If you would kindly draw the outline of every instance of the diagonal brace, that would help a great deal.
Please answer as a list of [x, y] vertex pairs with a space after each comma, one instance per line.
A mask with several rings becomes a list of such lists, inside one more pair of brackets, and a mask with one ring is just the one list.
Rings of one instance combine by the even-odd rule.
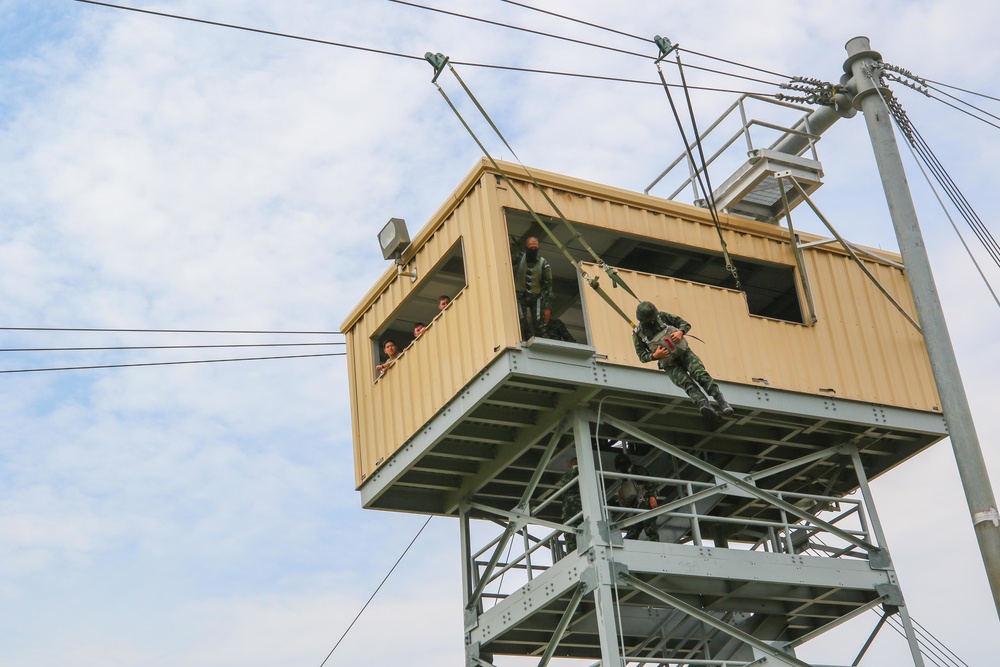
[[790, 180], [813, 211], [844, 248], [849, 255], [878, 289], [918, 332], [922, 332], [921, 327], [896, 299], [878, 280], [864, 264], [848, 242], [844, 240], [832, 225], [819, 210], [806, 192], [794, 177], [790, 175], [782, 175], [778, 178]]
[[811, 667], [810, 665], [733, 626], [728, 624], [706, 612], [652, 586], [635, 576], [624, 571], [619, 573], [619, 577], [634, 588], [647, 594], [702, 622], [754, 647], [768, 655], [778, 660], [779, 664], [783, 662], [800, 667]]
[[881, 552], [880, 548], [845, 531], [789, 503], [778, 498], [769, 492], [745, 481], [739, 477], [712, 465], [705, 461], [659, 439], [630, 424], [607, 414], [604, 421], [627, 433], [659, 448], [688, 464], [710, 473], [739, 489], [802, 520], [807, 521], [848, 542], [871, 553]]
[[587, 590], [587, 585], [580, 581], [569, 603], [552, 635], [550, 640], [538, 664], [538, 667], [546, 667], [551, 659], [582, 599]]

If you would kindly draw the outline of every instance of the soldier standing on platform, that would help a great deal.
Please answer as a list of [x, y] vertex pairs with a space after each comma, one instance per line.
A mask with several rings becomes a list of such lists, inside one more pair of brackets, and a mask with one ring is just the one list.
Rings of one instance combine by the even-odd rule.
[[521, 330], [521, 338], [524, 342], [537, 334], [536, 327], [548, 326], [551, 316], [551, 310], [554, 297], [552, 271], [548, 261], [539, 255], [539, 240], [535, 237], [529, 237], [526, 241], [525, 250], [515, 262], [514, 267], [515, 289], [517, 298]]

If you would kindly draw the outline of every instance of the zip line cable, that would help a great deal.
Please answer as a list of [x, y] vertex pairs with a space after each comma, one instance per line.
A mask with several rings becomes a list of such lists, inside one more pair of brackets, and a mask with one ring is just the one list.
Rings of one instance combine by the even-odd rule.
[[[142, 9], [93, 0], [74, 0], [77, 2], [190, 22], [309, 42], [322, 45], [349, 49], [412, 60], [425, 60], [420, 56], [379, 49], [267, 30], [156, 11]], [[599, 75], [482, 63], [458, 61], [452, 61], [456, 65], [479, 68], [505, 70], [514, 72], [531, 73], [644, 85], [659, 85], [658, 82]], [[691, 86], [692, 89], [735, 94], [751, 94], [774, 98], [774, 94], [722, 88]]]
[[277, 343], [243, 344], [193, 345], [134, 346], [81, 347], [28, 348], [0, 348], [0, 352], [50, 352], [89, 351], [153, 350], [172, 349], [204, 349], [237, 348], [278, 347], [332, 346], [339, 345], [346, 345], [346, 342], [311, 342], [307, 343]]
[[[631, 319], [600, 286], [597, 278], [590, 276], [534, 210], [489, 152], [469, 125], [440, 85], [436, 80], [447, 65], [465, 91], [516, 159], [516, 154], [456, 71], [448, 62], [448, 58], [440, 54], [427, 53], [426, 58], [435, 71], [432, 82], [473, 139], [511, 190], [523, 204], [536, 222], [556, 245], [585, 280], [628, 324], [634, 330], [636, 325]], [[575, 228], [562, 213], [527, 168], [522, 165], [529, 178], [560, 218], [562, 222], [573, 235], [570, 241], [579, 239], [581, 243], [611, 279], [614, 286], [620, 286], [638, 300], [637, 296], [617, 274], [614, 268], [608, 265], [594, 252]]]
[[138, 363], [64, 367], [0, 370], [0, 374], [7, 374], [56, 371], [87, 370], [119, 368], [181, 365], [213, 363], [285, 359], [346, 356], [345, 352], [333, 353], [260, 357], [199, 360]]
[[[697, 145], [701, 159], [701, 169], [694, 168], [695, 176], [704, 194], [714, 224], [718, 235], [727, 271], [733, 276], [738, 290], [743, 292], [736, 268], [728, 252], [728, 248], [722, 232], [709, 177], [707, 165], [699, 136], [691, 99], [687, 89], [679, 54], [676, 54], [676, 60], [682, 81]], [[659, 61], [670, 53], [670, 48], [665, 45], [660, 45], [661, 51], [661, 58], [656, 61], [657, 72], [662, 83], [689, 159], [694, 167], [694, 156], [679, 114], [668, 86]], [[704, 172], [705, 181], [701, 179]]]
[[344, 632], [331, 651], [321, 663], [319, 667], [323, 667], [333, 654], [371, 602], [416, 541], [434, 516], [430, 515], [407, 546], [378, 586]]

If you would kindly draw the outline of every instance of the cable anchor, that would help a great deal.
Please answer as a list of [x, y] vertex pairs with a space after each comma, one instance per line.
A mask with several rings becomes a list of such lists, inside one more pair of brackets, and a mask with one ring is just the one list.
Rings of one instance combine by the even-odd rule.
[[661, 55], [653, 62], [658, 63], [668, 56], [673, 51], [678, 48], [678, 45], [672, 44], [669, 39], [656, 35], [653, 40], [659, 49]]
[[434, 69], [434, 76], [432, 79], [432, 83], [436, 83], [436, 81], [449, 61], [449, 57], [445, 56], [441, 53], [433, 54], [430, 52], [426, 52], [424, 58], [431, 64]]

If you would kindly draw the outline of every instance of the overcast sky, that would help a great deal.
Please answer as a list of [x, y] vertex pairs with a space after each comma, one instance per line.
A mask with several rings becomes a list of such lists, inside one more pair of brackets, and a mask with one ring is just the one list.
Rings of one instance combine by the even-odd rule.
[[[385, 269], [375, 235], [389, 217], [404, 217], [415, 234], [481, 156], [430, 82], [432, 68], [422, 61], [209, 26], [65, 0], [0, 0], [0, 327], [333, 331]], [[233, 667], [320, 664], [424, 521], [421, 516], [362, 511], [354, 487], [346, 367], [342, 356], [264, 361], [0, 375], [0, 663], [6, 667], [69, 665]], [[621, 2], [536, 0], [535, 5], [638, 36], [664, 35], [688, 49], [788, 75], [839, 80], [848, 38], [867, 34], [886, 61], [936, 81], [1000, 96], [1000, 6], [991, 2]], [[661, 87], [466, 67], [459, 69], [527, 165], [640, 191], [681, 151], [681, 142]], [[657, 81], [649, 60], [433, 13], [384, 0], [121, 0], [131, 6], [417, 56], [433, 50], [463, 61]], [[949, 442], [944, 441], [875, 482], [874, 493], [912, 616], [971, 665], [995, 664], [1000, 632]], [[435, 518], [327, 664], [462, 665], [463, 645], [456, 521]], [[999, 310], [904, 148], [904, 157], [994, 487], [1000, 475]], [[855, 242], [894, 250], [895, 241], [861, 117], [837, 123], [818, 145], [827, 180], [814, 199], [840, 231]], [[897, 85], [910, 117], [994, 234], [1000, 195], [995, 180], [1000, 130]], [[0, 370], [339, 352], [341, 346], [198, 350], [0, 353]], [[342, 341], [331, 335], [114, 334], [1, 330], [2, 348]], [[653, 45], [491, 0], [427, 0], [426, 4], [650, 55]], [[850, 664], [876, 618], [871, 614], [799, 655], [813, 662]], [[864, 665], [903, 665], [909, 653], [900, 637], [885, 629]], [[774, 94], [772, 85], [690, 69], [690, 84]], [[692, 100], [702, 128], [735, 99], [733, 93], [695, 91]], [[688, 54], [684, 62], [779, 82], [779, 77]], [[801, 210], [796, 226], [825, 235], [818, 220]], [[999, 116], [1000, 104], [948, 89]], [[988, 278], [1000, 288], [1000, 274], [979, 249]], [[452, 78], [440, 81], [474, 118]]]

